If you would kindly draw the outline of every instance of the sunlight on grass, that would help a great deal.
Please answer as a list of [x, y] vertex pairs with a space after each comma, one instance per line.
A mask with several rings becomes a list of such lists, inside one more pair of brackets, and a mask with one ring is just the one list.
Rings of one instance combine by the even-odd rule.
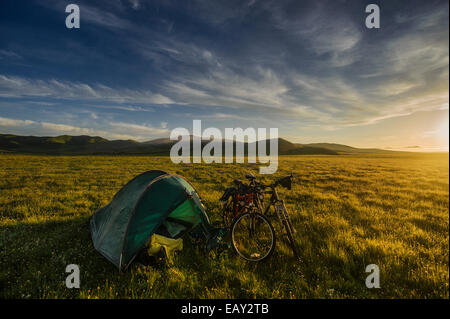
[[[276, 176], [262, 176], [265, 183], [292, 171], [296, 177], [292, 190], [280, 189], [280, 196], [285, 200], [297, 233], [295, 237], [302, 261], [295, 261], [289, 248], [283, 240], [282, 231], [277, 221], [272, 220], [279, 240], [275, 253], [268, 261], [257, 265], [247, 263], [229, 251], [206, 253], [202, 247], [186, 239], [183, 251], [175, 257], [174, 265], [147, 266], [144, 270], [134, 264], [126, 274], [120, 274], [116, 268], [93, 249], [89, 229], [89, 219], [97, 208], [107, 204], [121, 187], [136, 175], [150, 169], [161, 169], [185, 176], [196, 186], [206, 205], [211, 220], [218, 225], [221, 221], [219, 199], [224, 189], [248, 172], [258, 176], [258, 164], [178, 164], [173, 164], [168, 157], [76, 156], [71, 157], [8, 155], [0, 155], [0, 261], [0, 297], [7, 298], [293, 298], [449, 298], [449, 167], [448, 154], [397, 154], [387, 155], [282, 156]], [[381, 272], [381, 289], [366, 289], [365, 284], [365, 266], [372, 263], [379, 265]], [[65, 266], [71, 263], [80, 265], [81, 289], [65, 288]]]

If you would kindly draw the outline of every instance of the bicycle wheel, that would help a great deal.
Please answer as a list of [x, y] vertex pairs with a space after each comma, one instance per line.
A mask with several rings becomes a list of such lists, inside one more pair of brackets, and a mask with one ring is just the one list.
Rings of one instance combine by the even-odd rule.
[[276, 243], [276, 237], [273, 227], [267, 218], [263, 214], [252, 212], [248, 212], [240, 215], [236, 218], [231, 228], [232, 244], [235, 251], [238, 255], [247, 260], [256, 262], [261, 261], [269, 257], [274, 251]]

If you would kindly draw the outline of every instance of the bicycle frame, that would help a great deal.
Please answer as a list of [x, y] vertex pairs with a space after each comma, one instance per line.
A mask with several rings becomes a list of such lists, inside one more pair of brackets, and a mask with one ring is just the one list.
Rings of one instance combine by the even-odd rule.
[[[289, 214], [283, 200], [280, 199], [277, 191], [275, 187], [271, 187], [271, 191], [265, 191], [266, 194], [271, 194], [271, 197], [267, 206], [264, 212], [264, 215], [267, 215], [271, 206], [273, 206], [281, 224], [282, 224], [283, 226], [285, 221], [288, 227], [289, 227], [291, 232], [296, 232], [291, 223]], [[287, 230], [284, 231], [287, 232]]]

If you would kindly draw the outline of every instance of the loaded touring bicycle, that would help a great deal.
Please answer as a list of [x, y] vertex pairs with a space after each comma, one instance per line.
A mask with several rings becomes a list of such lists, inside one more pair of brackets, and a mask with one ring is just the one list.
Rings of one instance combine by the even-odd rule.
[[[274, 228], [270, 220], [274, 212], [286, 235], [290, 246], [296, 258], [298, 258], [298, 252], [294, 238], [295, 230], [292, 225], [289, 214], [283, 200], [280, 199], [276, 188], [280, 186], [291, 189], [293, 175], [286, 176], [275, 181], [274, 183], [266, 185], [257, 181], [256, 177], [248, 173], [246, 177], [249, 181], [248, 185], [239, 180], [234, 180], [235, 187], [231, 187], [226, 189], [221, 199], [223, 206], [223, 217], [225, 225], [230, 228], [232, 245], [236, 253], [243, 258], [249, 261], [261, 261], [267, 259], [272, 254], [275, 249], [276, 243], [276, 236]], [[268, 203], [264, 206], [264, 195], [270, 195]]]

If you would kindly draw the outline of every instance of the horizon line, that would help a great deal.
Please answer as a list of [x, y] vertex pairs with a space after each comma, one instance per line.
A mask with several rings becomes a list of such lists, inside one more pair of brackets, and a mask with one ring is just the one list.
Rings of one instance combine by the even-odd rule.
[[[282, 139], [290, 143], [295, 144], [305, 145], [316, 144], [329, 144], [340, 145], [357, 149], [366, 149], [364, 150], [373, 149], [382, 150], [395, 152], [416, 153], [449, 153], [449, 148], [446, 149], [442, 147], [429, 147], [414, 145], [415, 146], [391, 147], [390, 146], [384, 147], [357, 147], [346, 144], [339, 143], [333, 142], [310, 142], [304, 143], [292, 142], [287, 139], [282, 137], [278, 137], [278, 139]], [[66, 136], [73, 137], [80, 137], [84, 136], [94, 138], [99, 138], [103, 139], [107, 141], [132, 141], [138, 143], [146, 143], [162, 139], [167, 139], [175, 142], [175, 140], [170, 140], [170, 137], [159, 137], [143, 141], [132, 139], [109, 139], [99, 135], [88, 135], [84, 134], [78, 135], [63, 134], [55, 135], [21, 135], [9, 133], [0, 133], [0, 135], [8, 135], [22, 137], [50, 138]], [[252, 142], [244, 141], [238, 141], [233, 138], [233, 142], [248, 143], [253, 143], [265, 140], [257, 140]], [[201, 138], [203, 142], [209, 140], [197, 135], [191, 134], [190, 133], [189, 137], [195, 136]], [[265, 141], [270, 140], [270, 138], [266, 138]], [[437, 149], [435, 150], [429, 150], [431, 149]], [[213, 139], [210, 138], [209, 141]], [[222, 142], [224, 139], [222, 137]]]

